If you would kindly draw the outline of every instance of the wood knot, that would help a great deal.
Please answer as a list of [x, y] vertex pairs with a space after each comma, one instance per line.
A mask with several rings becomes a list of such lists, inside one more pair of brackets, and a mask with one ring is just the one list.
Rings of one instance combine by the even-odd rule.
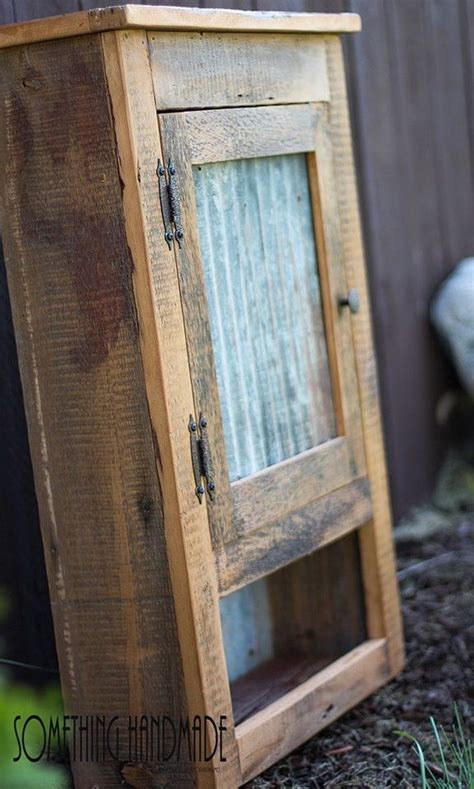
[[29, 78], [30, 79], [25, 79], [22, 81], [23, 87], [32, 89], [37, 90], [41, 88], [42, 84], [40, 80], [39, 79]]
[[142, 518], [145, 524], [148, 525], [152, 518], [155, 510], [155, 505], [153, 499], [147, 495], [143, 495], [138, 502], [138, 508]]

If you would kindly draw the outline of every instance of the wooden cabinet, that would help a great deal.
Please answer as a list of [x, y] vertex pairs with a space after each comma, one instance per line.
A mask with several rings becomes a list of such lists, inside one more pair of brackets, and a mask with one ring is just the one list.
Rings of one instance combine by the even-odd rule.
[[127, 6], [0, 28], [1, 88], [2, 225], [64, 695], [70, 714], [114, 716], [127, 727], [130, 716], [213, 719], [223, 725], [223, 746], [207, 762], [127, 753], [126, 737], [116, 760], [73, 762], [77, 786], [116, 786], [123, 779], [136, 786], [168, 776], [173, 786], [238, 786], [267, 767], [393, 676], [402, 666], [403, 653], [368, 301], [361, 241], [340, 36], [359, 29], [356, 15], [292, 15]]

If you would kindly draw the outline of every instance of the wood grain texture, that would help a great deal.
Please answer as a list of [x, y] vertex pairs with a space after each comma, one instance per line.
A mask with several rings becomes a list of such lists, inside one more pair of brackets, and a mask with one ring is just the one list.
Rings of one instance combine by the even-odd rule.
[[0, 11], [0, 24], [4, 25], [15, 21], [15, 16], [13, 0], [6, 0], [2, 4]]
[[[306, 555], [259, 580], [220, 600], [222, 626], [234, 708], [237, 702], [238, 723], [244, 714], [252, 714], [265, 700], [269, 703], [290, 689], [287, 683], [294, 682], [293, 687], [303, 680], [300, 673], [301, 668], [306, 671], [308, 658], [315, 670], [331, 663], [366, 639], [365, 619], [359, 560], [357, 534], [349, 534], [344, 538]], [[260, 691], [250, 698], [259, 677], [262, 684]], [[285, 673], [279, 678], [276, 671], [281, 668]], [[295, 662], [292, 670], [290, 663], [290, 655]]]
[[179, 109], [260, 105], [266, 105], [329, 100], [329, 95], [324, 44], [318, 35], [276, 34], [260, 34], [256, 42], [254, 34], [234, 33], [150, 33], [148, 37], [150, 44], [150, 56], [154, 80], [156, 106], [159, 111]]
[[365, 641], [367, 637], [357, 532], [350, 532], [331, 543], [284, 567], [281, 571], [269, 576], [268, 581], [270, 587], [273, 617], [273, 639], [276, 655], [295, 651], [304, 656], [323, 661], [328, 665]]
[[354, 477], [350, 441], [340, 436], [321, 445], [232, 484], [232, 491], [235, 529], [238, 535], [243, 536], [257, 530], [264, 522], [271, 523], [325, 495], [349, 483]]
[[[474, 84], [474, 0], [462, 0], [461, 12], [462, 28], [462, 43], [464, 74], [464, 85], [470, 85]], [[472, 152], [473, 147], [472, 140], [474, 140], [474, 98], [471, 91], [467, 96], [467, 105], [470, 147]], [[473, 175], [473, 184], [474, 182], [474, 156], [471, 155], [471, 168]]]
[[[444, 252], [452, 265], [465, 255], [472, 254], [473, 236], [472, 207], [474, 203], [474, 149], [469, 133], [469, 99], [472, 95], [472, 77], [466, 69], [462, 57], [443, 57], [440, 52], [440, 40], [451, 53], [456, 51], [461, 40], [463, 49], [474, 44], [469, 38], [469, 16], [463, 15], [462, 3], [454, 3], [450, 8], [448, 25], [446, 17], [446, 3], [441, 0], [433, 0], [427, 6], [427, 69], [433, 76], [435, 83], [430, 93], [432, 115], [438, 120], [433, 126], [434, 153], [436, 165], [435, 169]], [[453, 129], [453, 117], [457, 120]], [[454, 172], [457, 178], [452, 178]]]
[[14, 0], [15, 20], [18, 23], [22, 23], [33, 18], [38, 18], [46, 16], [63, 15], [72, 13], [80, 10], [79, 0], [45, 0], [28, 0]]
[[[157, 159], [162, 157], [149, 68], [146, 36], [138, 31], [133, 33], [108, 33], [103, 36], [105, 58], [117, 134], [128, 242], [134, 262], [133, 279], [137, 305], [148, 410], [156, 438], [155, 463], [164, 499], [164, 525], [176, 611], [179, 640], [185, 658], [183, 667], [189, 717], [206, 714], [216, 720], [222, 715], [226, 716], [227, 731], [224, 742], [225, 764], [219, 761], [219, 754], [204, 770], [197, 768], [195, 781], [199, 787], [233, 786], [241, 782], [232, 723], [232, 710], [220, 627], [216, 576], [205, 505], [200, 505], [195, 495], [189, 447], [188, 418], [194, 407], [183, 322], [176, 262], [163, 237], [156, 170]], [[215, 773], [210, 767], [220, 768]]]
[[221, 594], [227, 594], [255, 580], [275, 571], [289, 563], [338, 539], [345, 534], [362, 526], [370, 520], [372, 513], [369, 486], [366, 479], [362, 478], [324, 496], [289, 514], [285, 518], [264, 525], [226, 545], [223, 554], [218, 550], [216, 554], [219, 576], [219, 586]]
[[[315, 131], [318, 121], [318, 114], [314, 106], [306, 104], [297, 106], [251, 107], [183, 112], [183, 129], [187, 139], [187, 148], [192, 164], [219, 162], [241, 158], [303, 153], [314, 148]], [[163, 118], [163, 124], [168, 123], [166, 114]]]
[[472, 160], [474, 126], [469, 121], [473, 79], [468, 67], [469, 50], [473, 50], [474, 32], [466, 17], [473, 0], [461, 0], [418, 3], [362, 0], [348, 0], [344, 6], [360, 13], [364, 19], [363, 32], [345, 43], [366, 246], [384, 421], [389, 457], [389, 471], [395, 521], [430, 495], [452, 434], [442, 429], [436, 423], [436, 404], [445, 391], [457, 384], [429, 325], [428, 308], [433, 293], [458, 260], [471, 253], [474, 246], [474, 224], [468, 218], [474, 211]]
[[[210, 712], [215, 702], [219, 709], [230, 709], [229, 697], [225, 682], [222, 651], [217, 613], [217, 586], [207, 531], [205, 507], [200, 508], [192, 492], [192, 478], [187, 447], [188, 434], [183, 428], [192, 407], [196, 405], [192, 394], [187, 363], [183, 328], [178, 316], [174, 331], [170, 330], [171, 314], [179, 316], [179, 291], [174, 260], [165, 247], [160, 230], [156, 184], [153, 179], [155, 162], [151, 140], [157, 131], [151, 88], [151, 82], [147, 79], [147, 99], [144, 111], [141, 106], [143, 75], [146, 71], [146, 43], [142, 35], [138, 49], [135, 38], [128, 47], [126, 33], [119, 41], [115, 39], [105, 49], [117, 134], [119, 141], [126, 232], [123, 231], [124, 220], [122, 215], [120, 222], [121, 246], [129, 245], [134, 266], [132, 275], [129, 271], [125, 292], [136, 313], [133, 347], [138, 366], [120, 364], [120, 380], [139, 382], [140, 402], [146, 402], [147, 419], [143, 416], [142, 434], [146, 438], [140, 444], [148, 463], [148, 471], [158, 489], [165, 491], [165, 502], [160, 513], [161, 545], [165, 540], [171, 563], [171, 584], [168, 578], [168, 600], [171, 589], [180, 602], [174, 634], [175, 643], [179, 640], [182, 646], [190, 651], [190, 667], [184, 682], [188, 701], [187, 708], [197, 709], [203, 698]], [[385, 534], [385, 544], [377, 536], [378, 521], [375, 528], [365, 526], [362, 547], [365, 581], [368, 594], [369, 630], [384, 633], [388, 618], [376, 598], [386, 576], [392, 584], [389, 552]], [[116, 325], [107, 299], [100, 297], [100, 305], [105, 304], [107, 332], [96, 337], [89, 326], [98, 324], [99, 309], [92, 310], [93, 320], [88, 321], [89, 331], [85, 331], [86, 349], [78, 355], [89, 358], [88, 345], [93, 345], [95, 355], [99, 346], [100, 366], [106, 363], [122, 336], [116, 341], [109, 324]], [[132, 421], [127, 428], [127, 440], [114, 450], [121, 463], [130, 454], [136, 461], [137, 453], [134, 442], [138, 426]], [[127, 610], [129, 614], [126, 647], [132, 649], [137, 629], [135, 618], [136, 612], [132, 601]], [[41, 79], [37, 74], [28, 73], [22, 81], [22, 89], [43, 90]], [[127, 388], [127, 403], [117, 407], [117, 418], [128, 420], [130, 414], [127, 408], [136, 407], [136, 401], [130, 398]], [[99, 627], [104, 627], [113, 605], [102, 611], [99, 604], [92, 608]], [[85, 631], [85, 623], [90, 621], [91, 612], [85, 601], [77, 620]], [[105, 703], [108, 691], [104, 681], [96, 693], [99, 703]], [[121, 481], [114, 480], [114, 491], [123, 509]], [[118, 637], [114, 637], [104, 642], [107, 655], [111, 654]], [[234, 759], [227, 781], [234, 781], [239, 774]], [[339, 203], [352, 195], [339, 183]], [[104, 408], [96, 422], [102, 426], [101, 419], [111, 419], [110, 408]], [[168, 292], [161, 279], [164, 261], [171, 261], [164, 277], [169, 286]], [[334, 162], [340, 179], [340, 148], [338, 142]], [[382, 578], [373, 560], [375, 556], [384, 560]], [[149, 498], [140, 509], [145, 521], [149, 516]], [[156, 248], [152, 255], [150, 239], [155, 222]], [[328, 564], [325, 577], [329, 579], [335, 568], [346, 565]], [[330, 594], [331, 584], [325, 582], [322, 586], [325, 601]], [[126, 549], [135, 557], [139, 547], [126, 543]], [[94, 692], [94, 685], [86, 679], [83, 686], [87, 692]], [[123, 608], [119, 604], [112, 614], [113, 619], [122, 614]], [[120, 328], [132, 326], [126, 318], [120, 317]], [[120, 522], [120, 534], [126, 533], [127, 525], [124, 520]], [[93, 242], [79, 235], [80, 244], [85, 246]], [[331, 123], [339, 117], [336, 103], [335, 111], [331, 113]], [[179, 363], [174, 371], [177, 356], [167, 348], [177, 348]], [[85, 412], [90, 404], [76, 398]], [[179, 572], [182, 567], [187, 568], [184, 583]], [[262, 752], [269, 746], [262, 734]], [[136, 678], [134, 689], [138, 695], [140, 678]], [[49, 381], [45, 384], [50, 406], [49, 387], [53, 385]], [[367, 356], [360, 363], [367, 373]], [[117, 388], [114, 377], [113, 397], [117, 399]], [[372, 460], [372, 470], [379, 467], [379, 461]], [[355, 326], [355, 322], [347, 316], [346, 324]], [[154, 555], [147, 544], [147, 559]], [[53, 243], [47, 235], [40, 243]], [[175, 529], [178, 522], [184, 524], [181, 530]], [[60, 312], [66, 312], [65, 306], [61, 301]], [[62, 628], [61, 612], [56, 617]], [[51, 290], [56, 292], [52, 282], [47, 280]], [[302, 593], [298, 586], [298, 600], [302, 600]], [[390, 666], [393, 672], [396, 661], [391, 660]], [[137, 566], [141, 566], [141, 556], [137, 556]], [[341, 213], [347, 220], [346, 206]], [[81, 434], [81, 440], [88, 448], [88, 443]], [[116, 172], [115, 179], [116, 187], [120, 183]], [[132, 481], [126, 490], [134, 490]], [[123, 574], [126, 561], [120, 564]], [[266, 733], [274, 736], [270, 726]], [[146, 617], [148, 623], [154, 618], [150, 615]], [[69, 89], [72, 76], [66, 81]], [[174, 450], [182, 446], [182, 453]], [[328, 52], [333, 45], [328, 41]], [[155, 323], [160, 320], [158, 332]], [[167, 342], [161, 339], [161, 330]], [[392, 643], [393, 628], [389, 635]], [[97, 427], [94, 423], [94, 440]], [[298, 735], [301, 740], [302, 732], [300, 728]], [[344, 560], [350, 556], [344, 552]], [[146, 232], [141, 228], [145, 222]], [[107, 375], [112, 376], [108, 366]], [[89, 468], [92, 459], [88, 456]], [[381, 681], [379, 672], [376, 681]], [[43, 329], [46, 321], [43, 315]], [[79, 326], [83, 325], [81, 316]], [[78, 637], [81, 648], [83, 643]], [[48, 225], [47, 232], [52, 233]], [[101, 455], [98, 460], [104, 462]], [[212, 786], [213, 776], [209, 780]]]
[[232, 693], [235, 719], [237, 724], [241, 723], [265, 708], [309, 679], [328, 665], [328, 661], [305, 657], [297, 653], [289, 653], [289, 654], [270, 659], [254, 670], [232, 683]]
[[187, 113], [170, 113], [159, 116], [161, 138], [165, 160], [172, 159], [176, 169], [176, 179], [180, 196], [181, 219], [185, 234], [181, 249], [175, 248], [186, 333], [186, 337], [194, 400], [194, 414], [204, 413], [208, 423], [207, 429], [213, 458], [215, 489], [212, 502], [208, 502], [208, 517], [214, 547], [223, 544], [233, 532], [231, 495], [226, 453], [210, 328], [204, 274], [200, 256], [198, 225], [194, 195], [192, 166], [193, 158], [190, 151], [190, 136], [188, 132]]
[[[202, 410], [208, 418], [217, 476], [215, 501], [210, 506], [211, 529], [215, 546], [220, 551], [219, 568], [222, 579], [226, 571], [223, 545], [234, 540], [240, 532], [281, 518], [295, 506], [309, 504], [309, 490], [319, 496], [363, 474], [365, 466], [349, 315], [337, 309], [338, 298], [346, 292], [346, 281], [340, 248], [333, 168], [324, 105], [303, 105], [298, 107], [268, 107], [162, 114], [160, 118], [166, 159], [170, 155], [176, 166], [181, 196], [185, 239], [178, 257], [190, 359], [197, 411]], [[219, 401], [198, 232], [191, 163], [235, 157], [266, 155], [316, 149], [316, 158], [320, 165], [310, 164], [310, 176], [318, 182], [312, 186], [312, 194], [317, 204], [315, 213], [320, 213], [318, 232], [318, 263], [323, 266], [322, 283], [325, 320], [334, 334], [332, 371], [337, 381], [336, 403], [344, 411], [337, 424], [346, 436], [342, 450], [337, 441], [320, 446], [321, 464], [305, 452], [289, 466], [276, 466], [236, 488], [236, 504], [232, 505], [232, 500]], [[318, 492], [316, 481], [308, 477], [319, 469], [321, 487]], [[288, 493], [284, 475], [288, 471], [294, 484]], [[246, 500], [249, 492], [256, 495], [248, 499], [256, 505], [252, 514]], [[270, 489], [272, 496], [270, 505], [263, 500]], [[335, 454], [334, 462], [328, 456], [333, 450]], [[323, 471], [323, 454], [328, 468]], [[238, 510], [239, 501], [243, 507], [242, 516]]]
[[332, 374], [334, 397], [339, 432], [350, 437], [349, 447], [354, 476], [365, 472], [365, 461], [357, 375], [353, 343], [352, 326], [359, 316], [352, 321], [349, 310], [340, 308], [339, 303], [349, 289], [341, 236], [342, 232], [338, 206], [336, 179], [337, 162], [333, 150], [333, 143], [329, 119], [330, 105], [322, 105], [315, 133], [315, 154], [308, 156], [310, 188], [312, 192], [323, 302], [327, 327], [329, 360]]
[[[163, 499], [155, 464], [155, 442], [146, 400], [144, 373], [138, 345], [139, 326], [132, 284], [133, 262], [127, 245], [120, 180], [99, 37], [92, 37], [5, 51], [1, 57], [1, 162], [3, 178], [2, 223], [39, 508], [66, 709], [69, 713], [117, 715], [166, 713], [176, 718], [187, 712], [163, 522]], [[122, 780], [120, 762], [73, 764], [77, 785], [116, 786]], [[160, 766], [147, 766], [157, 777]]]
[[330, 125], [335, 164], [336, 186], [342, 238], [342, 246], [347, 272], [348, 286], [358, 288], [363, 309], [352, 321], [357, 368], [359, 395], [362, 411], [367, 468], [371, 485], [374, 520], [361, 529], [361, 550], [366, 604], [368, 633], [371, 638], [386, 637], [388, 664], [392, 675], [403, 666], [404, 654], [398, 592], [396, 580], [384, 449], [380, 418], [376, 369], [371, 333], [370, 314], [362, 242], [358, 212], [358, 203], [352, 154], [351, 133], [348, 111], [343, 59], [340, 41], [335, 37], [328, 37], [327, 46], [331, 93]]
[[[116, 6], [8, 25], [0, 28], [0, 48], [8, 47], [102, 31], [134, 28], [191, 31], [196, 30], [246, 32], [315, 32], [357, 32], [360, 28], [360, 17], [354, 14], [299, 14], [268, 12], [254, 12], [217, 9], [183, 8], [168, 6], [143, 6], [131, 4]], [[67, 10], [62, 3], [58, 8]], [[19, 0], [20, 5], [26, 0]], [[75, 5], [75, 0], [69, 0]]]
[[311, 735], [329, 724], [387, 680], [386, 646], [383, 638], [366, 642], [315, 675], [237, 727], [237, 733], [243, 780], [249, 780], [267, 768], [277, 759], [281, 758]]

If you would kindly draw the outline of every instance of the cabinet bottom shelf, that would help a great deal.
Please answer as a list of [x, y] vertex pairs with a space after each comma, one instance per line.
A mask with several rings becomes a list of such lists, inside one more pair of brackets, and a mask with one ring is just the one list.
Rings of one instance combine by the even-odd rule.
[[235, 726], [266, 707], [316, 674], [331, 663], [332, 659], [316, 659], [296, 653], [288, 653], [288, 654], [272, 658], [244, 676], [231, 683], [231, 692]]
[[[387, 642], [384, 638], [367, 640], [321, 669], [316, 661], [300, 660], [299, 665], [304, 677], [305, 671], [312, 672], [297, 685], [293, 672], [294, 687], [269, 701], [265, 700], [265, 708], [254, 712], [236, 727], [236, 731], [243, 784], [251, 779], [307, 740], [385, 683], [400, 669], [402, 657], [395, 667], [391, 667], [387, 659]], [[270, 675], [264, 683], [268, 689], [272, 683]], [[297, 663], [292, 656], [292, 666], [295, 673]], [[234, 684], [243, 683], [243, 679]], [[247, 690], [247, 699], [251, 691]]]

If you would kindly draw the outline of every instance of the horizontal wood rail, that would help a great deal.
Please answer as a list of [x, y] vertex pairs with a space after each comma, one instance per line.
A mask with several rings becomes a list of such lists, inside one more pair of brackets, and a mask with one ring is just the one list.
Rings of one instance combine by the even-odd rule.
[[325, 546], [362, 526], [372, 518], [372, 511], [369, 481], [364, 476], [312, 502], [305, 507], [288, 515], [285, 519], [248, 533], [216, 552], [218, 568], [220, 594], [225, 595], [275, 571], [295, 560]]
[[337, 437], [320, 445], [274, 465], [232, 484], [233, 508], [233, 519], [238, 535], [246, 535], [258, 529], [262, 523], [277, 522], [297, 509], [311, 504], [315, 499], [347, 484], [354, 479], [353, 462], [353, 442], [348, 437]]
[[295, 747], [318, 732], [385, 682], [390, 675], [387, 659], [386, 639], [374, 639], [365, 642], [247, 720], [237, 726], [236, 731], [242, 775], [242, 782], [246, 782], [283, 757]]

